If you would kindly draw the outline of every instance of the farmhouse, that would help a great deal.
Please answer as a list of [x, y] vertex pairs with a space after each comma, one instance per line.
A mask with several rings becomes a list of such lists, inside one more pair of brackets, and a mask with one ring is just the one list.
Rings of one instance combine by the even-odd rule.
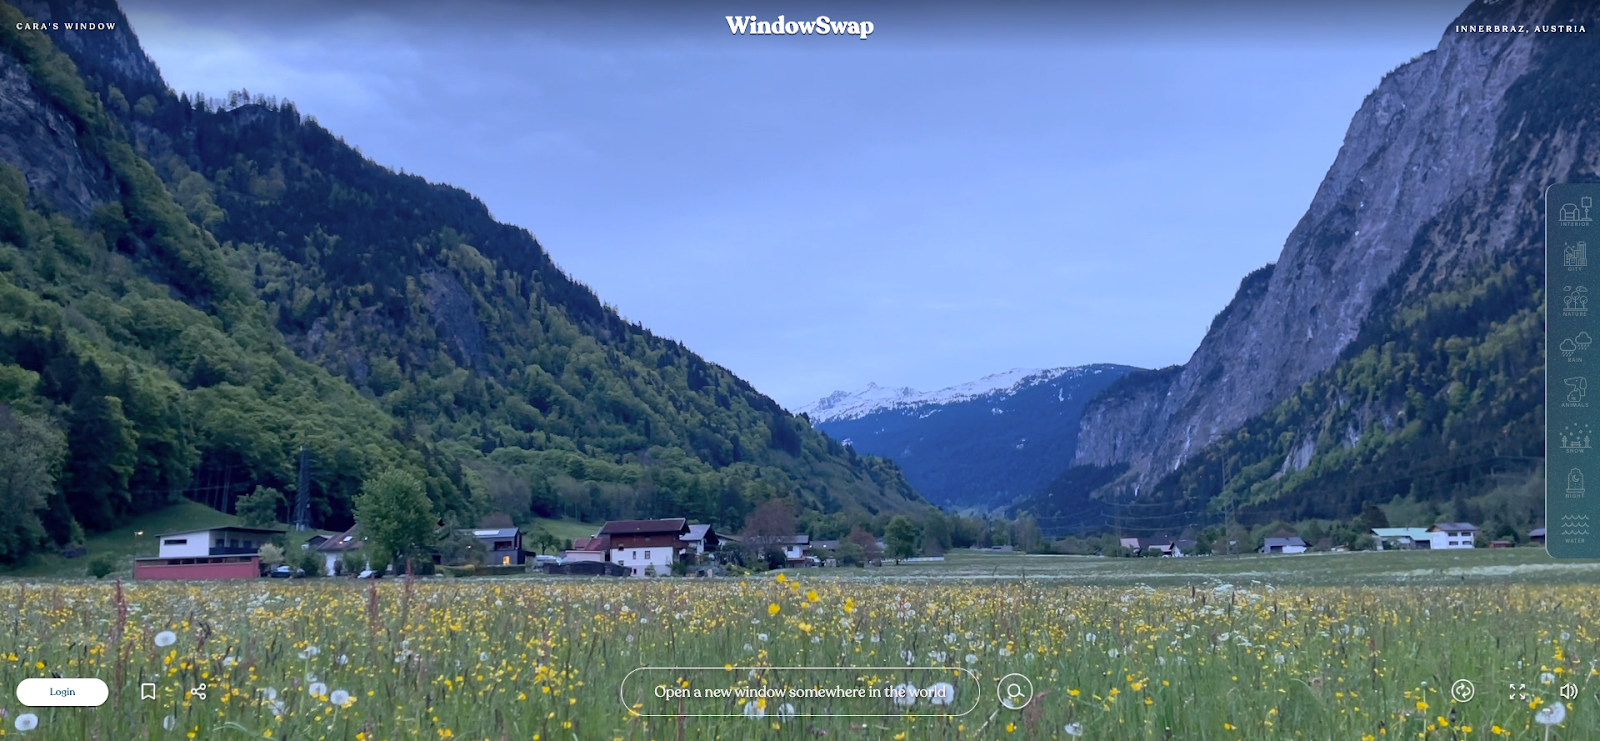
[[652, 520], [625, 520], [608, 522], [597, 535], [609, 538], [609, 561], [629, 569], [631, 576], [645, 576], [669, 573], [681, 550], [685, 545], [683, 538], [689, 534], [689, 527], [684, 517]]
[[167, 533], [158, 536], [159, 556], [135, 559], [134, 578], [144, 580], [185, 580], [257, 578], [260, 574], [259, 548], [284, 531], [276, 529], [231, 526], [217, 528]]

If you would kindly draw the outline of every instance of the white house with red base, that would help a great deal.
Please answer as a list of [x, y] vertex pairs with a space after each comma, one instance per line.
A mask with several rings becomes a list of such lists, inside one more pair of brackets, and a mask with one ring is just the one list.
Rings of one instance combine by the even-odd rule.
[[257, 578], [260, 574], [259, 548], [284, 531], [276, 529], [233, 526], [166, 533], [158, 536], [159, 556], [135, 559], [134, 578], [142, 580], [193, 580]]

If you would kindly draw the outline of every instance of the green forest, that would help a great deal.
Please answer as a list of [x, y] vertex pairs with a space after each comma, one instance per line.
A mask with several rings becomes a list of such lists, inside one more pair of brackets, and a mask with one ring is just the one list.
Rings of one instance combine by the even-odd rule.
[[747, 512], [768, 499], [791, 502], [808, 526], [836, 531], [927, 508], [891, 461], [859, 455], [819, 433], [726, 370], [620, 316], [560, 270], [528, 231], [496, 222], [472, 195], [373, 163], [287, 103], [238, 92], [221, 101], [119, 77], [115, 61], [80, 51], [74, 61], [40, 32], [17, 30], [20, 13], [0, 5], [0, 62], [24, 69], [41, 106], [71, 121], [78, 155], [99, 180], [92, 213], [75, 213], [30, 190], [23, 172], [0, 168], [0, 446], [7, 448], [0, 506], [13, 515], [0, 529], [0, 563], [17, 563], [188, 496], [225, 510], [260, 486], [296, 495], [298, 450], [309, 452], [311, 524], [329, 529], [349, 526], [362, 480], [394, 467], [413, 472], [443, 519], [468, 525], [487, 516], [605, 518], [677, 515], [737, 528]]

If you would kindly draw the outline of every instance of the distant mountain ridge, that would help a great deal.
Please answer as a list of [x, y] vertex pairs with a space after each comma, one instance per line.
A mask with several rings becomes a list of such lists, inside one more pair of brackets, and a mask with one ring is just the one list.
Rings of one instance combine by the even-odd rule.
[[857, 393], [838, 391], [800, 410], [818, 429], [864, 453], [884, 457], [897, 462], [909, 482], [931, 502], [954, 509], [1003, 507], [1017, 497], [1037, 492], [1066, 468], [1072, 461], [1081, 411], [1090, 398], [1136, 368], [1120, 365], [1104, 364], [1046, 369], [1015, 369], [937, 391], [920, 392], [910, 388], [890, 388], [872, 384]]

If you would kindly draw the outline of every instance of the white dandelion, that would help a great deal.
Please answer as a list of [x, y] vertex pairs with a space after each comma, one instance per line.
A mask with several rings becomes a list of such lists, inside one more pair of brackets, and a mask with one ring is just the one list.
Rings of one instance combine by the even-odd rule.
[[302, 659], [310, 659], [320, 654], [320, 648], [314, 645], [311, 645], [299, 652], [299, 657]]
[[1112, 659], [1117, 659], [1120, 655], [1120, 650], [1116, 648], [1111, 648], [1107, 653], [1108, 657]]
[[1539, 710], [1534, 717], [1534, 722], [1547, 726], [1552, 726], [1562, 724], [1566, 717], [1566, 708], [1564, 704], [1560, 702], [1555, 702]]
[[745, 703], [744, 714], [748, 719], [760, 719], [765, 717], [766, 713], [759, 700], [752, 700]]
[[268, 702], [278, 700], [278, 689], [271, 687], [267, 687], [261, 690], [261, 693]]
[[1080, 737], [1084, 735], [1084, 730], [1082, 724], [1079, 722], [1073, 722], [1066, 725], [1064, 728], [1065, 733], [1070, 736], [1076, 737]]
[[767, 642], [769, 639], [769, 635], [766, 633], [759, 633], [757, 636], [758, 640], [762, 642]]
[[329, 692], [326, 683], [319, 681], [312, 683], [309, 687], [309, 693], [314, 697], [320, 697], [324, 696]]
[[348, 705], [352, 698], [347, 690], [339, 689], [332, 692], [329, 698], [330, 703], [342, 707]]
[[490, 657], [488, 652], [484, 651], [479, 654], [479, 662], [488, 662]]
[[787, 719], [794, 717], [797, 711], [793, 704], [785, 703], [777, 708], [777, 715], [781, 718]]
[[14, 726], [17, 731], [25, 732], [37, 728], [38, 724], [38, 718], [36, 714], [32, 713], [24, 713], [17, 716]]
[[952, 704], [954, 700], [955, 689], [952, 684], [945, 682], [939, 682], [928, 688], [930, 702], [935, 705], [942, 705], [947, 706]]
[[176, 635], [173, 631], [167, 630], [157, 633], [154, 639], [155, 645], [159, 647], [167, 647], [173, 645], [177, 639]]
[[1556, 678], [1554, 674], [1550, 672], [1542, 672], [1539, 677], [1541, 683], [1547, 685], [1553, 684]]
[[349, 658], [347, 654], [341, 654], [336, 661], [340, 666], [348, 665], [349, 661]]
[[891, 691], [891, 695], [895, 703], [903, 707], [909, 707], [915, 704], [917, 693], [917, 688], [911, 683], [896, 685]]
[[172, 715], [166, 715], [162, 721], [162, 726], [164, 730], [171, 731], [175, 730], [177, 726], [177, 719]]

